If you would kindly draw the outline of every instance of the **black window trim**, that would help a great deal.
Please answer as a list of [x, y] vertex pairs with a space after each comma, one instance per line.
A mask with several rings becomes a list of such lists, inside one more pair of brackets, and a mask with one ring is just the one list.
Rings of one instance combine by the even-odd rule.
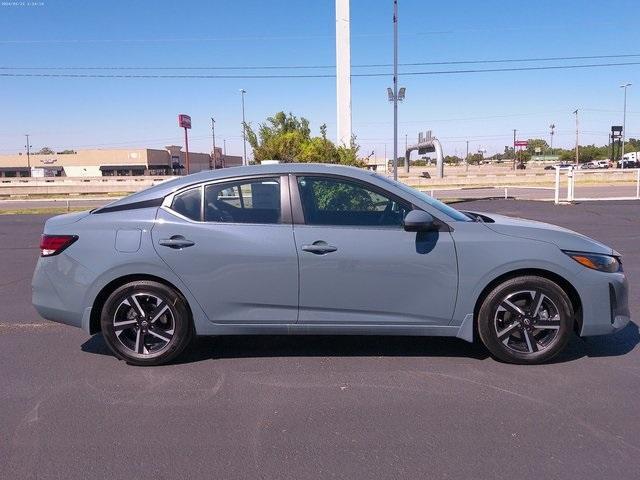
[[[182, 219], [189, 222], [199, 224], [224, 225], [258, 225], [267, 226], [292, 225], [292, 216], [289, 180], [286, 174], [276, 174], [258, 174], [243, 176], [231, 177], [198, 183], [185, 186], [168, 195], [162, 199], [161, 208]], [[280, 198], [281, 218], [278, 223], [258, 223], [236, 222], [221, 222], [205, 221], [205, 188], [210, 185], [228, 183], [236, 183], [260, 179], [277, 179], [280, 185]], [[194, 220], [187, 217], [174, 210], [172, 206], [175, 197], [180, 194], [195, 188], [201, 188], [201, 199], [200, 220]]]
[[91, 210], [91, 214], [99, 214], [112, 212], [146, 208], [157, 207], [161, 206], [163, 204], [164, 198], [162, 197], [141, 201], [122, 204], [110, 206], [106, 206]]
[[[412, 202], [382, 187], [360, 179], [344, 175], [330, 173], [299, 172], [289, 174], [289, 187], [291, 199], [292, 220], [294, 225], [303, 225], [311, 227], [338, 228], [354, 228], [363, 229], [390, 230], [390, 227], [365, 225], [315, 225], [307, 224], [305, 219], [299, 190], [298, 177], [316, 177], [338, 179], [359, 184], [372, 191], [395, 201], [410, 205], [412, 210], [424, 210], [416, 205]], [[429, 212], [434, 218], [438, 231], [454, 231], [451, 226], [430, 212]]]

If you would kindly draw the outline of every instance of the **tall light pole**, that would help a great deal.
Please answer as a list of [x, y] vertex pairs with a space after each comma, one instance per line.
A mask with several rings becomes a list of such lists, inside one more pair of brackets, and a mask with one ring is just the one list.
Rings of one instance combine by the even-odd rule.
[[394, 124], [394, 139], [393, 150], [394, 180], [397, 180], [398, 176], [397, 168], [398, 164], [397, 146], [398, 138], [398, 59], [398, 0], [394, 0], [393, 3], [393, 57], [393, 102]]
[[622, 140], [621, 149], [621, 168], [624, 168], [624, 152], [625, 146], [626, 124], [626, 110], [627, 88], [633, 84], [627, 83], [619, 86], [624, 89], [624, 97], [623, 120]]
[[242, 115], [243, 137], [243, 165], [247, 165], [246, 142], [246, 129], [245, 112], [245, 108], [244, 95], [247, 93], [245, 89], [240, 89], [242, 106]]
[[577, 166], [579, 163], [579, 119], [578, 114], [579, 110], [577, 108], [573, 113], [575, 114], [576, 132], [575, 154], [575, 162]]
[[27, 160], [29, 172], [29, 176], [31, 176], [30, 156], [30, 150], [31, 146], [29, 140], [29, 134], [25, 134], [26, 140], [26, 148]]
[[555, 124], [552, 123], [549, 127], [550, 129], [550, 148], [551, 156], [553, 156], [553, 139], [555, 132]]

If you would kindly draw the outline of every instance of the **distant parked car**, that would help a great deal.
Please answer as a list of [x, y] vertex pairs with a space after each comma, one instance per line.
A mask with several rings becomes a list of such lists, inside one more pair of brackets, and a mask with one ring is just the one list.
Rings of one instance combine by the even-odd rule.
[[633, 168], [640, 168], [640, 162], [633, 160], [622, 160], [624, 161], [619, 161], [617, 165], [617, 168], [626, 168], [624, 169]]
[[594, 169], [598, 168], [597, 163], [594, 161], [589, 161], [591, 162], [587, 162], [580, 164], [578, 168], [581, 169]]
[[607, 160], [599, 160], [595, 162], [596, 166], [596, 168], [601, 169], [606, 169], [610, 168], [610, 162]]
[[570, 168], [574, 165], [573, 164], [567, 163], [559, 163], [561, 164], [549, 165], [544, 167], [544, 170], [555, 170], [556, 168], [557, 167], [561, 169], [565, 169]]
[[545, 362], [563, 350], [574, 331], [583, 336], [613, 333], [629, 323], [628, 286], [618, 252], [596, 241], [557, 226], [504, 216], [458, 211], [409, 186], [369, 171], [343, 166], [287, 163], [206, 171], [170, 180], [95, 210], [52, 217], [46, 222], [40, 246], [41, 252], [32, 282], [34, 307], [47, 319], [83, 328], [89, 335], [101, 332], [107, 345], [117, 357], [138, 365], [156, 365], [170, 361], [185, 349], [194, 335], [322, 334], [452, 336], [471, 341], [478, 337], [494, 356], [504, 361], [525, 364]]

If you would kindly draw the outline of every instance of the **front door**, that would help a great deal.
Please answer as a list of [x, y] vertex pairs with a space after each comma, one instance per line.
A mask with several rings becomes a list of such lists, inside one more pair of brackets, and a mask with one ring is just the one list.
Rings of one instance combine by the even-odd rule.
[[175, 195], [171, 205], [159, 208], [157, 220], [152, 232], [155, 249], [172, 270], [179, 276], [203, 308], [211, 321], [217, 323], [296, 323], [298, 307], [298, 262], [290, 219], [283, 211], [283, 203], [288, 206], [288, 188], [283, 189], [281, 177], [267, 178], [248, 178], [192, 187]]
[[402, 226], [404, 217], [412, 207], [410, 203], [398, 198], [375, 186], [341, 177], [301, 175], [296, 180], [305, 223], [294, 225], [294, 235], [300, 263], [300, 304], [299, 323], [322, 324], [403, 324], [448, 325], [453, 315], [457, 292], [457, 263], [453, 240], [449, 231], [419, 232], [405, 232]]

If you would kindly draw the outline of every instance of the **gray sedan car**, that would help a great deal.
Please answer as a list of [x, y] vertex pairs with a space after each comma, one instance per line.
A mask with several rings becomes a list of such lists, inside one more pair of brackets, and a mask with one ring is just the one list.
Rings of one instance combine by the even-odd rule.
[[95, 210], [52, 217], [46, 223], [41, 242], [41, 254], [33, 278], [33, 305], [44, 318], [82, 328], [89, 334], [101, 333], [115, 355], [135, 365], [154, 365], [171, 361], [185, 349], [194, 335], [285, 334], [350, 334], [454, 336], [471, 342], [478, 338], [497, 359], [517, 364], [545, 362], [563, 349], [573, 332], [583, 336], [609, 334], [629, 323], [628, 288], [618, 252], [583, 235], [552, 225], [491, 214], [461, 212], [403, 184], [370, 172], [349, 167], [307, 164], [280, 164], [209, 171], [170, 180]]

